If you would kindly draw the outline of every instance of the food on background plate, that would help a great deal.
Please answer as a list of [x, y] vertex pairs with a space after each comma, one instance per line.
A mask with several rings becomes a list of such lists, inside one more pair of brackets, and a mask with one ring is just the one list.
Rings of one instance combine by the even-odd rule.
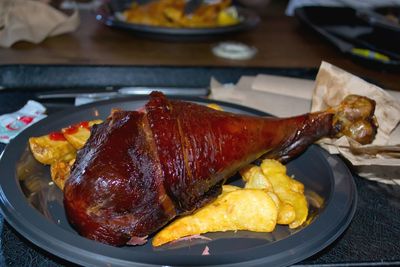
[[[340, 105], [321, 112], [312, 113], [284, 119], [259, 117], [235, 114], [214, 110], [198, 104], [168, 99], [160, 92], [152, 92], [149, 101], [141, 111], [114, 111], [104, 123], [92, 127], [91, 135], [84, 147], [80, 150], [64, 188], [64, 206], [70, 223], [82, 235], [88, 238], [116, 246], [142, 244], [146, 241], [147, 236], [154, 233], [178, 216], [191, 213], [216, 199], [222, 193], [222, 186], [228, 178], [247, 165], [262, 156], [284, 162], [298, 155], [312, 143], [324, 136], [337, 137], [344, 126], [344, 122], [365, 120], [368, 131], [348, 131], [353, 139], [371, 143], [376, 131], [374, 116], [374, 101], [360, 96], [352, 96]], [[290, 185], [291, 192], [283, 191], [283, 196], [299, 190], [296, 186]], [[296, 210], [301, 208], [290, 203], [291, 196], [287, 196], [287, 201]], [[367, 108], [357, 105], [361, 101]], [[342, 116], [350, 117], [337, 119]]]
[[237, 24], [241, 21], [235, 7], [231, 5], [231, 0], [219, 0], [208, 3], [203, 3], [196, 9], [192, 13], [188, 14], [184, 12], [187, 1], [183, 0], [159, 0], [157, 1], [151, 1], [145, 4], [140, 4], [133, 2], [130, 8], [124, 11], [120, 17], [125, 21], [131, 23], [155, 26], [179, 28], [183, 27], [190, 28], [205, 28], [227, 26]]

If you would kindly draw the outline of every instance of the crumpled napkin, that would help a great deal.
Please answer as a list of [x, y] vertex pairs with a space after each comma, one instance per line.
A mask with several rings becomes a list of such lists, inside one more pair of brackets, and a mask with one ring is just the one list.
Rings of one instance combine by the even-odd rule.
[[[314, 87], [314, 81], [263, 74], [255, 76], [242, 76], [237, 84], [221, 84], [213, 78], [211, 81], [211, 93], [210, 98], [223, 101], [231, 102], [254, 108], [268, 113], [275, 116], [281, 117], [285, 117], [302, 114], [310, 111], [311, 105], [311, 98], [312, 92], [308, 92]], [[298, 84], [294, 87], [292, 87], [293, 84]], [[309, 99], [305, 95], [310, 95]], [[296, 83], [298, 81], [302, 82]]]
[[34, 43], [39, 43], [49, 36], [53, 36], [75, 31], [79, 24], [79, 14], [77, 10], [74, 11], [72, 15], [68, 16], [60, 11], [45, 3], [40, 1], [28, 0], [0, 0], [0, 47], [10, 47], [15, 43], [19, 41], [26, 41]]
[[[258, 109], [276, 116], [283, 117], [293, 116], [312, 111], [324, 110], [328, 105], [337, 105], [347, 94], [357, 94], [366, 96], [373, 99], [377, 102], [376, 115], [380, 128], [372, 147], [380, 148], [400, 144], [400, 129], [398, 125], [400, 118], [400, 92], [384, 90], [326, 62], [322, 62], [315, 81], [262, 74], [255, 76], [243, 76], [237, 84], [220, 84], [215, 80], [211, 80], [211, 93], [210, 98], [239, 104]], [[400, 184], [400, 158], [390, 157], [380, 154], [373, 155], [369, 154], [354, 154], [349, 150], [350, 142], [346, 137], [335, 140], [325, 138], [319, 144], [331, 154], [340, 154], [351, 162], [356, 172], [361, 176], [368, 179], [391, 184]], [[371, 147], [367, 145], [360, 148]]]

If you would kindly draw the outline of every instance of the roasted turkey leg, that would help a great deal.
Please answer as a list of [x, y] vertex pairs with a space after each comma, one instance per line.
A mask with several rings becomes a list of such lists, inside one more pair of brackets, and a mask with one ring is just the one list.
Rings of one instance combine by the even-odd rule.
[[[83, 149], [78, 152], [77, 158], [64, 189], [64, 204], [69, 221], [81, 235], [105, 243], [118, 246], [144, 243], [147, 237], [178, 215], [191, 212], [214, 199], [221, 191], [222, 184], [244, 166], [263, 156], [285, 161], [299, 154], [308, 146], [322, 137], [341, 135], [343, 131], [362, 142], [371, 142], [376, 131], [376, 125], [373, 118], [375, 102], [364, 97], [352, 96], [344, 101], [342, 105], [323, 112], [314, 113], [283, 119], [248, 116], [213, 110], [205, 106], [187, 102], [168, 100], [162, 93], [153, 92], [143, 111], [114, 111], [104, 123], [93, 126], [91, 136]], [[364, 126], [364, 130], [351, 128], [355, 122]]]

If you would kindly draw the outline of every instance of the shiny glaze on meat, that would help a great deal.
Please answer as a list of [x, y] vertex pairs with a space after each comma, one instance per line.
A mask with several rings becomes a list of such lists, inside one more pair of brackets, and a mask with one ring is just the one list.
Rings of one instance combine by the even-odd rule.
[[69, 220], [81, 235], [105, 243], [118, 246], [129, 244], [142, 244], [147, 236], [153, 233], [177, 216], [182, 214], [191, 212], [216, 198], [221, 191], [222, 184], [244, 166], [262, 156], [278, 159], [284, 161], [299, 154], [309, 145], [323, 136], [332, 136], [337, 134], [338, 128], [333, 126], [333, 112], [313, 113], [285, 119], [267, 118], [235, 114], [211, 109], [205, 106], [187, 102], [168, 100], [162, 93], [153, 92], [143, 112], [131, 111], [114, 111], [103, 124], [93, 126], [91, 136], [83, 149], [79, 151], [76, 162], [66, 183], [64, 193], [64, 204]]

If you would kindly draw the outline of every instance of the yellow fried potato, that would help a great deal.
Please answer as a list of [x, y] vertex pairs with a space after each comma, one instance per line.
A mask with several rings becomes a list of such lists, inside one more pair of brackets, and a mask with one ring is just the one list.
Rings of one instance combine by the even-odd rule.
[[62, 190], [63, 190], [64, 186], [65, 183], [70, 174], [70, 171], [75, 159], [72, 160], [68, 162], [60, 161], [59, 161], [52, 163], [50, 167], [51, 178], [56, 185]]
[[273, 191], [273, 188], [270, 182], [267, 177], [263, 174], [262, 169], [258, 166], [250, 164], [246, 167], [240, 171], [242, 178], [246, 183], [245, 184], [245, 188], [254, 188], [265, 189], [269, 191]]
[[239, 189], [243, 189], [237, 186], [229, 185], [223, 185], [223, 189], [222, 194], [223, 194], [234, 191]]
[[[238, 23], [238, 15], [236, 9], [226, 9], [224, 10], [222, 10], [218, 15], [218, 19], [217, 17], [218, 23], [218, 25], [222, 26], [226, 26], [233, 25]], [[232, 10], [234, 11], [232, 12], [231, 10]]]
[[82, 148], [90, 136], [90, 128], [95, 124], [102, 123], [102, 120], [92, 120], [94, 121], [83, 122], [69, 127], [63, 128], [61, 132], [56, 132], [40, 137], [34, 137], [29, 139], [29, 146], [36, 160], [44, 164], [51, 164], [50, 169], [51, 177], [55, 184], [61, 189], [63, 189], [64, 184], [70, 173], [70, 169], [76, 157], [76, 150]]
[[[212, 27], [225, 26], [239, 23], [240, 19], [237, 13], [236, 8], [232, 6], [231, 0], [222, 0], [200, 5], [196, 10], [189, 15], [184, 15], [185, 0], [158, 0], [142, 5], [138, 5], [137, 3], [133, 3], [130, 8], [129, 8], [123, 12], [123, 18], [128, 22], [138, 24], [142, 24], [167, 27]], [[221, 12], [225, 12], [224, 13], [220, 15]]]
[[173, 7], [168, 7], [163, 10], [163, 12], [164, 16], [170, 20], [174, 23], [178, 23], [179, 25], [179, 20], [181, 19], [184, 14], [183, 15], [183, 10], [178, 9]]
[[278, 215], [277, 222], [279, 224], [288, 225], [294, 222], [296, 218], [296, 213], [294, 207], [290, 204], [286, 202], [280, 202]]
[[[286, 202], [282, 202], [279, 198], [275, 193], [271, 183], [267, 177], [263, 173], [261, 167], [251, 164], [246, 167], [240, 171], [241, 176], [245, 182], [245, 188], [256, 188], [263, 189], [267, 190], [278, 208], [278, 214], [277, 223], [286, 225], [292, 223], [295, 219], [295, 211], [292, 205]], [[276, 167], [280, 167], [281, 164], [279, 165]], [[286, 171], [285, 169], [282, 170]]]
[[[76, 157], [76, 149], [66, 140], [59, 139], [53, 140], [55, 139], [50, 138], [51, 133], [50, 135], [46, 135], [38, 137], [33, 137], [29, 138], [29, 146], [32, 153], [36, 160], [37, 160], [43, 164], [51, 164], [58, 161], [68, 161]], [[58, 134], [62, 135], [61, 133]]]
[[215, 201], [196, 211], [194, 214], [179, 218], [174, 221], [163, 229], [153, 238], [153, 246], [159, 246], [177, 239], [188, 236], [202, 234], [208, 232], [246, 230], [260, 232], [270, 232], [274, 230], [276, 223], [278, 213], [276, 205], [266, 190], [258, 189], [244, 189], [231, 187], [224, 191]]
[[94, 125], [94, 124], [98, 124], [102, 123], [102, 120], [93, 120], [86, 123], [81, 123], [64, 128], [62, 130], [63, 135], [72, 146], [77, 149], [81, 149], [84, 145], [90, 136], [90, 129], [88, 129]]
[[207, 104], [207, 108], [208, 107], [215, 110], [223, 111], [223, 108], [219, 105], [215, 103], [209, 103], [211, 104]]
[[301, 183], [286, 175], [286, 167], [277, 161], [273, 160], [264, 160], [261, 165], [262, 171], [272, 184], [274, 192], [278, 195], [279, 199], [283, 202], [290, 204], [294, 208], [295, 214], [295, 220], [289, 224], [289, 228], [296, 228], [304, 223], [307, 218], [308, 214], [308, 207], [306, 198], [304, 194], [304, 185]]

